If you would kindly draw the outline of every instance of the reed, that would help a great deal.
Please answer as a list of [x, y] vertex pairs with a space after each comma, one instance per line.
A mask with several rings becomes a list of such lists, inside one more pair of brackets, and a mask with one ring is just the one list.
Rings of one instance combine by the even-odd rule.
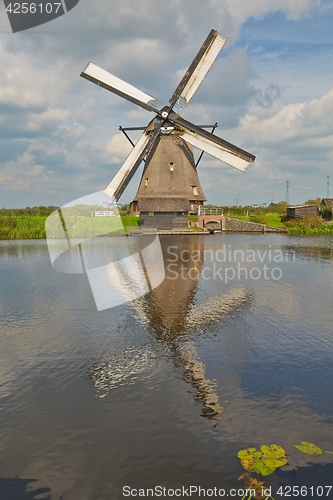
[[0, 218], [0, 239], [3, 240], [28, 239], [42, 239], [46, 238], [45, 227], [46, 216], [19, 216], [15, 215], [5, 216], [1, 215]]
[[[45, 223], [47, 218], [47, 215], [18, 215], [14, 213], [4, 215], [0, 214], [0, 240], [46, 239]], [[121, 217], [121, 225], [118, 218], [108, 217], [84, 217], [80, 216], [75, 218], [72, 225], [71, 234], [74, 237], [92, 237], [97, 234], [111, 234], [127, 232], [127, 227], [139, 226], [139, 218], [128, 216]]]
[[332, 235], [333, 233], [333, 224], [325, 223], [317, 227], [305, 227], [301, 224], [297, 225], [293, 227], [288, 227], [286, 228], [287, 232], [287, 234], [299, 236], [300, 235], [309, 235], [307, 236], [316, 235]]

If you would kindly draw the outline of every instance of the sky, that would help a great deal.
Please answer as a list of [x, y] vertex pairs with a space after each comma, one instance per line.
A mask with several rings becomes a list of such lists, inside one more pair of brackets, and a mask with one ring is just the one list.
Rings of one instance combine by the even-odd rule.
[[[158, 99], [161, 108], [166, 104], [212, 27], [229, 39], [206, 78], [188, 105], [181, 113], [183, 117], [198, 124], [219, 122], [216, 135], [256, 155], [256, 160], [245, 174], [205, 154], [198, 168], [200, 180], [208, 203], [223, 205], [268, 203], [286, 200], [286, 182], [289, 181], [289, 202], [295, 204], [326, 195], [330, 176], [330, 196], [333, 194], [333, 2], [326, 0], [147, 0], [98, 0], [80, 0], [77, 6], [64, 15], [46, 24], [13, 34], [2, 1], [0, 10], [0, 207], [59, 206], [86, 195], [104, 189], [130, 152], [131, 146], [117, 127], [146, 126], [153, 114], [79, 77], [89, 60]], [[118, 202], [128, 203], [134, 198], [142, 171], [141, 167]], [[131, 138], [135, 141], [139, 135], [132, 133]]]

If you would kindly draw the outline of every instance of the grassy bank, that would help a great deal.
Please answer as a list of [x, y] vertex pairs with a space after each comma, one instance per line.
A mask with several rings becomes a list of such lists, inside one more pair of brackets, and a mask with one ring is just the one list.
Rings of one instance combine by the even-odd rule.
[[[36, 239], [46, 239], [45, 223], [48, 215], [17, 215], [13, 213], [9, 215], [0, 215], [0, 240]], [[89, 217], [76, 217], [73, 223], [73, 227], [71, 233], [73, 237], [92, 237], [95, 233], [106, 234], [113, 230], [125, 228], [126, 232], [128, 227], [134, 227], [139, 225], [139, 217], [123, 216], [121, 218], [122, 226], [118, 218], [102, 217], [91, 218]], [[57, 237], [56, 230], [52, 236]], [[114, 227], [113, 221], [116, 223]]]
[[[55, 208], [38, 207], [25, 209], [9, 210], [4, 209], [0, 210], [0, 240], [39, 239], [46, 239], [45, 224], [46, 220], [49, 214], [53, 212]], [[267, 213], [265, 214], [245, 216], [240, 214], [231, 214], [227, 217], [264, 224], [274, 227], [286, 229], [288, 235], [333, 235], [333, 223], [325, 221], [319, 217], [307, 217], [301, 222], [289, 221], [284, 224], [281, 220], [282, 216], [278, 213]], [[119, 230], [122, 234], [123, 228], [127, 232], [129, 228], [138, 226], [140, 222], [140, 218], [133, 216], [121, 216], [121, 221], [117, 218], [103, 217], [77, 216], [73, 215], [71, 233], [73, 237], [92, 237], [96, 234], [107, 234]], [[190, 216], [189, 221], [194, 222], [198, 216]], [[55, 228], [53, 237], [57, 237]]]
[[45, 230], [45, 226], [46, 216], [17, 216], [0, 216], [0, 240], [31, 239], [41, 239], [46, 238]]
[[230, 216], [230, 218], [236, 218], [241, 220], [265, 224], [272, 227], [281, 228], [286, 230], [287, 234], [300, 236], [305, 235], [329, 235], [333, 234], [333, 222], [324, 221], [321, 217], [306, 216], [303, 221], [298, 222], [294, 221], [283, 222], [284, 216], [276, 213], [271, 213], [266, 215], [254, 216], [249, 216], [249, 217], [238, 215]]
[[331, 223], [327, 223], [327, 222], [315, 227], [307, 227], [303, 225], [305, 224], [298, 224], [292, 227], [288, 227], [286, 228], [287, 232], [287, 234], [294, 235], [333, 235], [333, 224]]

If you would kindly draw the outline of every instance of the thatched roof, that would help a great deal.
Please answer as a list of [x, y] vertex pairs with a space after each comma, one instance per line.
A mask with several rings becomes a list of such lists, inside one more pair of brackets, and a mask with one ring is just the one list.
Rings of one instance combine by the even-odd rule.
[[189, 201], [185, 198], [177, 197], [140, 197], [138, 199], [139, 211], [142, 212], [154, 211], [155, 212], [185, 212], [189, 211], [190, 207]]
[[138, 191], [133, 201], [139, 201], [146, 197], [151, 198], [169, 197], [170, 198], [183, 198], [188, 200], [201, 202], [206, 201], [195, 166], [193, 154], [191, 146], [184, 141], [180, 136], [168, 135], [170, 136], [160, 136], [152, 149], [148, 155]]

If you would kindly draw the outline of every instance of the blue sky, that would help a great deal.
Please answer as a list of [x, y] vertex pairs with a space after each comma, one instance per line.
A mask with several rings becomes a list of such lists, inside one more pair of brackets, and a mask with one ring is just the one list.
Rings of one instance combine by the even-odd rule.
[[[312, 0], [255, 0], [249, 3], [242, 0], [171, 0], [167, 2], [159, 0], [88, 1], [80, 0], [79, 4], [67, 14], [47, 24], [19, 33], [12, 34], [3, 4], [0, 5], [0, 206], [13, 207], [44, 205], [61, 205], [105, 187], [127, 156], [131, 147], [119, 132], [118, 126], [145, 126], [152, 118], [151, 114], [84, 80], [79, 75], [90, 60], [159, 99], [161, 106], [166, 103], [211, 28], [228, 37], [228, 41], [204, 82], [182, 114], [185, 118], [198, 123], [219, 121], [217, 135], [255, 154], [258, 158], [245, 175], [204, 154], [198, 174], [209, 203], [220, 204], [250, 204], [284, 200], [286, 195], [286, 181], [290, 181], [290, 203], [301, 203], [308, 199], [326, 195], [327, 176], [333, 173], [333, 34], [333, 6], [331, 2]], [[140, 176], [139, 171], [119, 201], [125, 203], [134, 197]], [[333, 196], [333, 174], [331, 180]]]

